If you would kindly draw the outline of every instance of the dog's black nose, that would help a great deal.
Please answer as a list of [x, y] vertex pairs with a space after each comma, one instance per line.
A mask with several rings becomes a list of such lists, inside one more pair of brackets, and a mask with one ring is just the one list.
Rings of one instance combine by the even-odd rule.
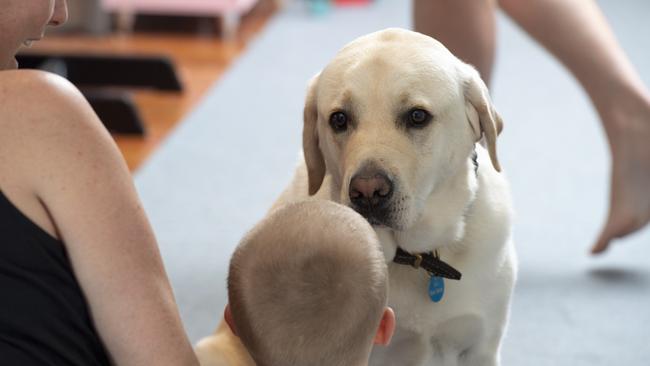
[[359, 171], [351, 180], [349, 188], [349, 196], [352, 203], [363, 211], [372, 211], [384, 207], [393, 194], [393, 183], [384, 172], [376, 168], [370, 167]]

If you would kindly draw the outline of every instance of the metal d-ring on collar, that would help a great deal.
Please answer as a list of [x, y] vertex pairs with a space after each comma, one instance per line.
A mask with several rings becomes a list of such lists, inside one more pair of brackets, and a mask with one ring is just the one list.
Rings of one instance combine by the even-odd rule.
[[421, 268], [427, 271], [431, 276], [440, 277], [456, 280], [460, 280], [462, 275], [459, 271], [454, 268], [440, 259], [437, 252], [419, 253], [411, 254], [398, 247], [395, 257], [393, 261], [398, 264], [409, 265], [417, 269]]

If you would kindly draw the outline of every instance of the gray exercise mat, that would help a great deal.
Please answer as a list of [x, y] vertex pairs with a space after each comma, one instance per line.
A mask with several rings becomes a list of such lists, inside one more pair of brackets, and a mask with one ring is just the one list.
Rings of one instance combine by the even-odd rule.
[[[586, 254], [598, 231], [606, 210], [609, 161], [606, 143], [596, 115], [585, 94], [561, 66], [521, 32], [509, 19], [499, 16], [499, 45], [493, 83], [493, 98], [506, 123], [499, 145], [500, 158], [511, 183], [516, 209], [515, 236], [520, 259], [520, 275], [514, 297], [512, 315], [502, 354], [504, 365], [649, 365], [650, 361], [650, 235], [649, 229], [616, 245], [607, 256], [592, 260]], [[138, 173], [135, 181], [160, 243], [160, 247], [191, 342], [211, 333], [218, 323], [226, 300], [225, 284], [229, 257], [243, 234], [258, 221], [289, 180], [300, 150], [302, 109], [307, 80], [323, 67], [343, 44], [363, 34], [393, 26], [410, 27], [410, 5], [404, 0], [377, 0], [370, 7], [337, 9], [317, 17], [305, 11], [303, 1], [288, 1], [288, 6], [268, 24], [262, 33]], [[648, 47], [650, 3], [644, 0], [620, 2], [609, 0], [599, 2], [647, 85], [650, 81], [650, 51]]]

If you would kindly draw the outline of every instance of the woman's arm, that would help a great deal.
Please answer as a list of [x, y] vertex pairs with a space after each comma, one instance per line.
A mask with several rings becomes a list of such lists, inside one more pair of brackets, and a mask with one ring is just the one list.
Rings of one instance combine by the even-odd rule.
[[11, 98], [14, 115], [6, 110], [3, 116], [12, 119], [12, 135], [21, 136], [20, 155], [23, 161], [22, 176], [49, 213], [58, 237], [65, 243], [76, 276], [88, 301], [97, 329], [113, 360], [118, 365], [199, 365], [182, 326], [172, 291], [165, 272], [155, 238], [133, 185], [131, 176], [117, 147], [91, 108], [78, 90], [64, 79], [44, 73], [19, 71], [20, 77], [12, 88], [2, 87], [3, 98]]

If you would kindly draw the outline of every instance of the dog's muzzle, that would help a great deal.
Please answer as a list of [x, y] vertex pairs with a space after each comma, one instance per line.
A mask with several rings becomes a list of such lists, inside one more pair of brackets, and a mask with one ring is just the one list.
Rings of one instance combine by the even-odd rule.
[[368, 164], [357, 172], [351, 179], [348, 192], [352, 208], [354, 209], [367, 219], [372, 225], [383, 225], [390, 226], [391, 200], [394, 190], [394, 183], [383, 170], [379, 169], [373, 164]]

